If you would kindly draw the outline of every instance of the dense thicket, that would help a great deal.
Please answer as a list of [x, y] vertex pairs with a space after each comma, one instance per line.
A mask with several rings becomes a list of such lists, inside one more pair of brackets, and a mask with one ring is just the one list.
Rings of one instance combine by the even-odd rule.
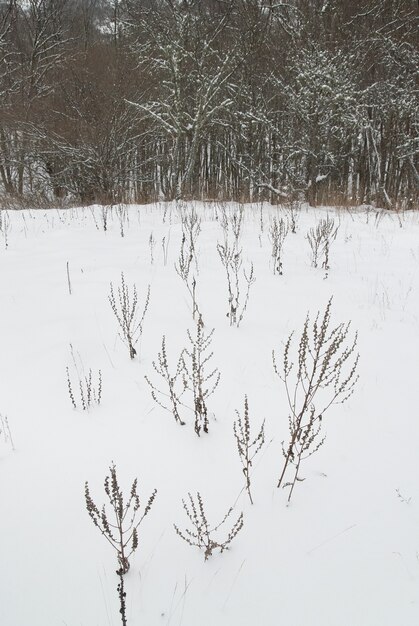
[[34, 193], [39, 197], [73, 198], [79, 201], [143, 201], [164, 198], [280, 199], [301, 196], [311, 203], [375, 203], [388, 207], [413, 207], [418, 199], [418, 0], [169, 0], [9, 0], [0, 4], [0, 194], [16, 197]]

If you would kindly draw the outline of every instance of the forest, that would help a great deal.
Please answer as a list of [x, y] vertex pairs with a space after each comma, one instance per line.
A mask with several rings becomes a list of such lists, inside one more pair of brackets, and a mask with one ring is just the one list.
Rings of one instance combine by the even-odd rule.
[[4, 0], [0, 4], [0, 202], [6, 207], [30, 202], [32, 206], [54, 203], [124, 203], [182, 199], [288, 202], [301, 199], [313, 206], [374, 204], [387, 209], [417, 208], [419, 182], [418, 99], [418, 0], [190, 0]]

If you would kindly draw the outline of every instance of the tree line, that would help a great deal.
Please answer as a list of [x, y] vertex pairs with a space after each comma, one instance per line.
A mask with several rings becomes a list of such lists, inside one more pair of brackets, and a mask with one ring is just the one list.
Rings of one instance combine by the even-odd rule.
[[418, 1], [412, 0], [160, 0], [2, 0], [0, 6], [0, 195], [16, 198], [72, 199], [81, 202], [137, 202], [183, 198], [287, 201], [298, 198], [310, 203], [357, 204], [374, 202], [388, 208], [411, 208], [417, 206], [419, 182], [418, 101]]

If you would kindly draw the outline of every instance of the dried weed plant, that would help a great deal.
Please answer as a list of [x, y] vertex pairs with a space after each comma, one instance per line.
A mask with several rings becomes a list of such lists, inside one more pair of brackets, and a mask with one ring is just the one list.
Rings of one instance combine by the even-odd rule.
[[289, 231], [289, 226], [286, 220], [274, 216], [271, 221], [269, 229], [269, 237], [272, 247], [273, 274], [283, 275], [283, 249], [284, 243]]
[[130, 289], [125, 281], [124, 273], [121, 271], [121, 284], [117, 288], [117, 297], [115, 296], [114, 289], [112, 282], [110, 284], [110, 294], [108, 297], [112, 310], [118, 322], [120, 330], [119, 336], [124, 343], [128, 346], [130, 358], [134, 359], [137, 353], [135, 346], [142, 335], [145, 316], [148, 309], [150, 298], [150, 285], [148, 285], [146, 298], [141, 317], [139, 316], [138, 305], [138, 298], [137, 289], [135, 283]]
[[174, 523], [174, 528], [177, 534], [187, 543], [192, 546], [195, 546], [204, 551], [204, 557], [205, 561], [213, 554], [214, 550], [219, 550], [221, 553], [228, 549], [230, 544], [242, 528], [244, 522], [243, 517], [243, 513], [241, 513], [224, 540], [215, 539], [214, 535], [218, 530], [227, 520], [233, 511], [231, 507], [218, 525], [211, 527], [207, 519], [201, 494], [197, 492], [195, 501], [192, 495], [188, 493], [189, 502], [182, 500], [184, 510], [191, 524], [191, 529], [180, 530]]
[[74, 409], [77, 409], [79, 403], [84, 412], [94, 405], [100, 405], [102, 397], [102, 374], [100, 368], [94, 377], [91, 367], [86, 375], [82, 358], [79, 352], [75, 356], [72, 344], [70, 344], [70, 351], [73, 364], [73, 368], [77, 382], [76, 387], [78, 392], [75, 392], [70, 374], [70, 370], [67, 365], [66, 369], [67, 387], [70, 399]]
[[14, 443], [9, 424], [8, 417], [0, 414], [0, 437], [3, 441], [5, 445], [10, 445], [13, 451], [15, 451]]
[[124, 497], [117, 478], [116, 468], [113, 462], [109, 469], [111, 474], [105, 478], [104, 489], [109, 501], [112, 514], [110, 518], [104, 504], [100, 510], [91, 497], [88, 482], [85, 483], [85, 500], [87, 511], [94, 524], [117, 553], [118, 565], [116, 572], [119, 578], [117, 590], [120, 606], [119, 612], [121, 616], [122, 626], [127, 626], [126, 607], [126, 594], [124, 584], [124, 575], [131, 569], [129, 560], [133, 553], [137, 550], [139, 543], [138, 529], [153, 505], [157, 492], [155, 488], [139, 518], [140, 500], [137, 490], [137, 478], [133, 481], [128, 499], [124, 502]]
[[321, 218], [316, 227], [311, 227], [307, 235], [307, 239], [311, 248], [312, 264], [314, 268], [318, 268], [319, 257], [323, 255], [322, 268], [326, 270], [326, 271], [330, 269], [329, 263], [330, 245], [336, 238], [339, 226], [335, 226], [335, 220], [327, 215], [326, 219]]
[[138, 548], [139, 542], [138, 529], [150, 510], [158, 491], [154, 489], [141, 515], [140, 511], [141, 505], [137, 489], [139, 480], [134, 479], [130, 491], [129, 496], [126, 502], [118, 480], [115, 464], [111, 463], [109, 470], [111, 474], [105, 477], [104, 486], [105, 493], [109, 501], [111, 512], [110, 516], [104, 504], [100, 510], [91, 497], [88, 482], [85, 483], [85, 500], [87, 511], [94, 524], [116, 552], [119, 566], [117, 573], [125, 574], [129, 571], [130, 565], [129, 559]]
[[175, 269], [177, 273], [183, 281], [192, 299], [192, 310], [193, 320], [199, 313], [196, 295], [196, 278], [195, 274], [191, 269], [194, 263], [196, 275], [199, 270], [197, 256], [196, 245], [198, 237], [201, 231], [201, 221], [194, 208], [190, 211], [182, 210], [180, 211], [182, 227], [182, 235], [181, 246], [177, 263], [175, 263]]
[[[167, 391], [162, 391], [145, 375], [145, 379], [151, 389], [151, 395], [155, 402], [164, 409], [172, 413], [176, 422], [181, 425], [185, 424], [180, 415], [179, 408], [182, 405], [181, 398], [187, 388], [186, 369], [184, 358], [184, 349], [181, 353], [178, 360], [175, 372], [170, 374], [166, 346], [166, 337], [163, 336], [162, 341], [161, 350], [158, 354], [157, 361], [153, 361], [152, 365], [155, 371], [165, 382], [167, 386]], [[170, 406], [161, 401], [160, 397], [166, 398]]]
[[298, 222], [300, 216], [301, 210], [301, 202], [297, 201], [290, 201], [284, 204], [285, 214], [286, 212], [287, 220], [289, 225], [289, 229], [292, 234], [296, 234], [297, 230]]
[[0, 209], [0, 231], [3, 235], [5, 248], [7, 251], [9, 243], [9, 232], [11, 228], [10, 216], [8, 210], [4, 209]]
[[243, 303], [241, 297], [241, 289], [240, 270], [242, 266], [242, 250], [237, 248], [235, 244], [231, 247], [227, 240], [222, 244], [218, 243], [217, 248], [220, 259], [224, 267], [226, 272], [228, 295], [228, 311], [226, 315], [229, 319], [230, 325], [239, 327], [245, 313], [247, 309], [251, 287], [255, 281], [253, 263], [251, 263], [249, 272], [243, 271], [244, 281], [247, 286]]
[[[358, 380], [357, 369], [360, 355], [355, 352], [357, 344], [357, 332], [353, 339], [349, 339], [350, 322], [331, 327], [331, 297], [322, 316], [319, 311], [311, 325], [308, 313], [300, 337], [297, 343], [295, 364], [291, 359], [291, 351], [294, 345], [294, 333], [290, 334], [285, 346], [281, 370], [277, 363], [274, 350], [272, 354], [274, 371], [284, 384], [289, 408], [289, 438], [287, 444], [282, 443], [282, 451], [285, 460], [277, 487], [289, 487], [288, 503], [290, 501], [297, 482], [304, 480], [300, 475], [301, 463], [316, 452], [323, 444], [326, 438], [322, 434], [322, 427], [325, 414], [332, 405], [345, 403], [352, 394]], [[288, 482], [284, 482], [286, 473], [289, 466], [293, 467], [291, 478]]]
[[233, 424], [233, 429], [239, 456], [242, 465], [242, 469], [246, 483], [246, 488], [251, 504], [253, 504], [253, 500], [251, 492], [251, 485], [250, 472], [253, 460], [265, 443], [265, 433], [264, 429], [265, 421], [263, 421], [257, 436], [251, 435], [251, 430], [249, 408], [247, 395], [245, 395], [243, 417], [236, 409], [237, 420]]
[[196, 322], [196, 329], [194, 337], [188, 329], [187, 333], [190, 345], [189, 349], [184, 350], [184, 361], [185, 367], [184, 371], [186, 387], [192, 392], [193, 396], [194, 415], [195, 419], [194, 428], [197, 435], [200, 436], [201, 430], [208, 434], [209, 423], [207, 403], [208, 397], [212, 395], [218, 385], [220, 378], [219, 370], [215, 368], [208, 373], [207, 371], [208, 365], [213, 355], [210, 348], [215, 328], [208, 334], [205, 333], [202, 315], [200, 314]]

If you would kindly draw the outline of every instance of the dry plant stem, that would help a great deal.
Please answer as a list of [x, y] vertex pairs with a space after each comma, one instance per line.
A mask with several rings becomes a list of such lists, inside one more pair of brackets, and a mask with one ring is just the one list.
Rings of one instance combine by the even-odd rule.
[[8, 211], [4, 209], [0, 209], [0, 231], [3, 233], [4, 239], [5, 248], [7, 251], [8, 247], [8, 235], [10, 228], [10, 219]]
[[[177, 423], [184, 426], [185, 422], [180, 418], [179, 407], [182, 403], [181, 398], [187, 387], [186, 375], [184, 357], [184, 351], [181, 352], [177, 365], [175, 373], [170, 375], [166, 347], [166, 339], [164, 335], [162, 341], [161, 352], [158, 353], [157, 360], [152, 363], [154, 370], [166, 383], [168, 388], [168, 392], [163, 392], [154, 385], [146, 375], [145, 380], [151, 388], [151, 393], [154, 400], [159, 406], [172, 413]], [[170, 404], [170, 408], [161, 402], [158, 396], [168, 397]], [[181, 382], [181, 391], [177, 391], [178, 382]]]
[[119, 325], [120, 331], [120, 336], [123, 342], [128, 346], [130, 358], [134, 359], [137, 353], [135, 347], [139, 339], [142, 335], [145, 316], [148, 309], [150, 298], [150, 285], [148, 285], [146, 299], [141, 317], [139, 317], [138, 306], [138, 296], [135, 283], [131, 289], [126, 285], [123, 272], [121, 274], [121, 284], [117, 289], [118, 298], [116, 298], [114, 291], [113, 284], [110, 282], [110, 294], [108, 297], [111, 307]]
[[229, 545], [236, 536], [243, 526], [243, 513], [241, 513], [228, 534], [227, 538], [223, 541], [215, 539], [214, 535], [218, 530], [226, 521], [232, 512], [233, 508], [230, 508], [220, 523], [214, 527], [210, 527], [204, 508], [202, 497], [198, 491], [196, 497], [196, 503], [190, 493], [188, 493], [189, 503], [182, 499], [183, 507], [192, 526], [192, 529], [186, 529], [182, 531], [174, 524], [175, 532], [186, 542], [191, 546], [195, 546], [204, 551], [204, 557], [205, 561], [212, 555], [214, 550], [218, 549], [221, 553], [228, 549]]
[[250, 470], [252, 466], [252, 462], [256, 455], [261, 449], [265, 442], [264, 420], [256, 437], [252, 438], [251, 432], [248, 399], [246, 394], [244, 402], [244, 412], [242, 418], [236, 409], [237, 419], [233, 425], [233, 429], [239, 455], [243, 468], [243, 472], [246, 482], [246, 488], [251, 504], [253, 504], [253, 500], [251, 492], [251, 487]]
[[[101, 217], [102, 225], [104, 232], [106, 232], [108, 227], [108, 220], [109, 208], [105, 206], [103, 206], [101, 210]], [[112, 213], [112, 206], [110, 209], [111, 215]]]
[[[284, 465], [277, 486], [290, 487], [288, 501], [290, 501], [297, 482], [302, 480], [299, 475], [302, 461], [312, 455], [323, 445], [325, 438], [321, 436], [322, 421], [327, 410], [334, 404], [342, 404], [351, 396], [358, 379], [357, 370], [359, 355], [355, 353], [357, 342], [357, 332], [352, 340], [348, 340], [350, 322], [330, 329], [330, 320], [332, 299], [330, 299], [322, 316], [318, 313], [312, 325], [307, 315], [297, 349], [298, 359], [297, 366], [290, 359], [290, 353], [293, 340], [293, 332], [289, 337], [285, 346], [282, 368], [280, 372], [273, 351], [273, 362], [274, 370], [285, 386], [289, 408], [289, 441], [286, 447], [283, 446]], [[294, 466], [293, 476], [289, 482], [284, 483], [285, 475], [290, 464]]]
[[298, 219], [300, 214], [301, 208], [301, 203], [297, 201], [293, 201], [285, 204], [285, 208], [288, 222], [290, 230], [292, 234], [296, 234], [297, 228]]
[[2, 436], [4, 440], [5, 444], [10, 443], [12, 450], [15, 451], [14, 441], [13, 440], [7, 416], [4, 416], [0, 414], [0, 436]]
[[125, 235], [125, 230], [124, 230], [126, 222], [127, 223], [129, 223], [129, 219], [127, 209], [126, 207], [120, 204], [116, 207], [116, 211], [117, 215], [120, 225], [120, 234], [123, 239]]
[[118, 566], [117, 575], [127, 574], [130, 566], [129, 559], [138, 547], [138, 529], [144, 519], [149, 512], [157, 494], [157, 490], [154, 490], [147, 503], [141, 516], [138, 519], [140, 508], [140, 500], [137, 490], [137, 478], [133, 482], [128, 499], [124, 503], [124, 497], [117, 478], [116, 468], [113, 463], [110, 467], [110, 476], [105, 477], [104, 488], [113, 514], [110, 519], [104, 504], [99, 511], [90, 494], [88, 482], [85, 483], [85, 498], [87, 511], [94, 524], [117, 553]]
[[[80, 376], [76, 368], [80, 398], [80, 403], [83, 410], [87, 410], [94, 404], [100, 405], [102, 394], [102, 377], [101, 370], [98, 370], [97, 381], [96, 387], [93, 382], [93, 374], [90, 368], [87, 376]], [[66, 367], [67, 381], [67, 385], [70, 399], [74, 409], [77, 409], [77, 404], [72, 384], [68, 366]]]
[[229, 309], [226, 316], [229, 318], [230, 326], [239, 326], [242, 320], [248, 304], [250, 289], [256, 280], [254, 276], [253, 263], [248, 276], [244, 271], [244, 276], [247, 287], [245, 299], [244, 303], [239, 314], [240, 302], [240, 281], [239, 274], [242, 264], [242, 250], [237, 248], [236, 245], [232, 246], [226, 240], [223, 244], [217, 243], [217, 249], [222, 263], [226, 271], [228, 295], [228, 301]]
[[124, 579], [122, 570], [119, 570], [117, 573], [119, 577], [119, 582], [117, 586], [118, 597], [120, 602], [120, 607], [119, 611], [121, 615], [121, 620], [122, 626], [127, 626], [126, 609], [126, 594], [124, 584]]
[[249, 300], [251, 286], [255, 283], [256, 280], [254, 276], [254, 272], [253, 263], [251, 265], [249, 275], [247, 275], [245, 269], [243, 272], [244, 278], [247, 285], [246, 294], [244, 302], [239, 318], [237, 322], [237, 327], [239, 327], [247, 308]]
[[326, 270], [326, 271], [330, 269], [329, 264], [329, 256], [331, 244], [336, 238], [339, 226], [335, 226], [334, 219], [327, 216], [327, 219], [321, 219], [315, 228], [314, 227], [310, 229], [307, 235], [307, 239], [310, 245], [312, 254], [312, 266], [317, 269], [319, 256], [322, 252], [323, 256], [322, 268]]
[[[196, 296], [196, 279], [194, 275], [190, 278], [191, 270], [191, 266], [194, 259], [197, 272], [198, 272], [198, 265], [196, 257], [195, 246], [196, 240], [200, 231], [199, 223], [191, 222], [192, 219], [182, 222], [184, 226], [182, 236], [181, 247], [177, 263], [175, 263], [175, 269], [177, 273], [183, 281], [192, 299], [192, 311], [193, 318], [194, 320], [199, 313]], [[187, 226], [189, 223], [189, 230]]]
[[288, 225], [283, 218], [277, 219], [276, 216], [272, 219], [269, 231], [269, 236], [272, 247], [273, 271], [274, 274], [278, 273], [279, 275], [283, 275], [283, 265], [282, 261], [283, 251], [283, 247], [285, 239], [288, 234], [289, 229]]
[[163, 254], [164, 266], [166, 266], [167, 265], [168, 251], [170, 240], [170, 230], [167, 239], [167, 241], [165, 235], [162, 239], [162, 246]]
[[242, 266], [242, 249], [239, 247], [244, 218], [244, 209], [242, 205], [231, 214], [227, 213], [225, 206], [221, 206], [221, 213], [220, 224], [223, 230], [224, 239], [223, 243], [217, 243], [217, 249], [221, 261], [224, 267], [226, 272], [228, 296], [228, 308], [227, 317], [229, 318], [230, 326], [239, 326], [242, 320], [248, 304], [251, 285], [255, 282], [254, 272], [252, 262], [248, 276], [244, 270], [244, 278], [247, 286], [245, 299], [240, 311], [241, 299], [241, 289], [239, 273]]
[[67, 279], [68, 285], [69, 295], [72, 295], [72, 291], [71, 284], [69, 268], [69, 261], [67, 261], [66, 265], [67, 275]]
[[154, 263], [154, 256], [155, 240], [153, 236], [153, 232], [152, 231], [149, 238], [150, 255], [150, 259], [152, 266]]
[[191, 346], [189, 350], [185, 349], [184, 354], [189, 360], [189, 365], [185, 364], [185, 379], [187, 388], [191, 390], [193, 394], [195, 423], [194, 430], [199, 437], [202, 429], [207, 434], [209, 425], [207, 403], [206, 405], [207, 398], [213, 394], [220, 380], [220, 374], [217, 368], [207, 374], [206, 369], [210, 360], [213, 356], [212, 352], [206, 354], [209, 350], [214, 332], [214, 328], [207, 336], [204, 331], [204, 323], [200, 314], [196, 324], [196, 334], [194, 339], [188, 329], [187, 334]]
[[237, 210], [233, 211], [232, 215], [230, 217], [230, 224], [231, 228], [234, 238], [234, 245], [236, 249], [238, 248], [244, 219], [244, 206], [240, 205]]

